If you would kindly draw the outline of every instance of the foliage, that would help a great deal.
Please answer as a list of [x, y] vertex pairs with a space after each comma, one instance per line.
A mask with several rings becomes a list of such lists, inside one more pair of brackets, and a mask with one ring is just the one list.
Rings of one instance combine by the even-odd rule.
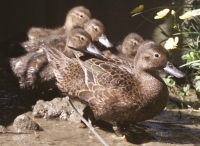
[[[144, 10], [133, 14], [131, 15], [134, 16], [140, 15], [148, 21], [158, 26], [161, 30], [162, 34], [166, 36], [169, 39], [161, 41], [165, 43], [164, 47], [171, 53], [173, 48], [174, 49], [179, 49], [183, 51], [185, 52], [182, 56], [182, 60], [186, 62], [180, 66], [186, 73], [187, 77], [186, 85], [184, 86], [182, 91], [181, 94], [183, 95], [187, 95], [187, 92], [192, 85], [196, 90], [196, 91], [200, 92], [200, 36], [200, 2], [197, 0], [192, 0], [185, 4], [183, 0], [173, 0], [169, 5], [161, 7], [153, 8], [148, 10]], [[157, 25], [157, 19], [163, 19], [167, 22], [173, 33], [169, 37], [168, 35], [162, 28]], [[164, 80], [168, 87], [171, 88], [175, 86], [175, 82], [171, 76], [166, 77], [168, 78], [164, 78]], [[144, 13], [150, 12], [151, 10], [154, 14], [154, 16], [146, 18], [143, 14]], [[159, 12], [155, 13], [155, 11], [156, 10]]]
[[169, 88], [171, 88], [175, 86], [175, 82], [170, 74], [167, 78], [163, 78], [164, 81]]

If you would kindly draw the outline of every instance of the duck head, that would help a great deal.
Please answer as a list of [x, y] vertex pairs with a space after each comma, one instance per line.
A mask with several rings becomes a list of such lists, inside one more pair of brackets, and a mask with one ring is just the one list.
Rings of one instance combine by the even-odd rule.
[[98, 41], [106, 47], [109, 48], [113, 46], [109, 41], [105, 35], [104, 34], [105, 29], [104, 26], [99, 20], [95, 19], [93, 19], [89, 20], [86, 24], [85, 22], [84, 29], [85, 30], [91, 35], [92, 39], [92, 41]]
[[143, 70], [149, 72], [154, 72], [158, 70], [160, 70], [166, 67], [168, 60], [169, 56], [167, 50], [162, 46], [152, 41], [144, 41], [138, 48], [137, 53], [134, 59], [134, 66], [136, 70]]
[[135, 33], [131, 33], [127, 35], [124, 39], [121, 48], [122, 46], [121, 51], [122, 53], [127, 56], [134, 56], [136, 55], [138, 46], [144, 41], [142, 37], [139, 35]]
[[87, 51], [89, 52], [98, 53], [96, 54], [101, 54], [101, 52], [96, 48], [94, 44], [92, 44], [92, 39], [90, 35], [83, 29], [79, 28], [75, 28], [77, 29], [72, 30], [69, 34], [67, 38], [66, 44], [69, 49], [67, 49], [71, 51], [70, 47], [71, 48], [76, 48], [76, 50], [83, 52]]
[[145, 70], [149, 72], [163, 69], [170, 74], [178, 78], [183, 78], [185, 75], [175, 67], [172, 63], [168, 61], [169, 55], [166, 49], [162, 46], [152, 41], [144, 41], [138, 48], [138, 50], [134, 60], [134, 66], [143, 70]]
[[66, 20], [64, 26], [65, 30], [68, 31], [72, 30], [74, 28], [79, 27], [83, 27], [85, 23], [91, 19], [91, 15], [90, 11], [86, 8], [82, 6], [79, 6], [72, 8], [68, 13], [66, 17]]

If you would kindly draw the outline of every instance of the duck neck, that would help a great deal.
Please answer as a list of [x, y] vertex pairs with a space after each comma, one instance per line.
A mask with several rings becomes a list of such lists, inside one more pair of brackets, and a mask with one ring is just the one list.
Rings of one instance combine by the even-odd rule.
[[[158, 100], [158, 97], [162, 97], [162, 95], [168, 94], [168, 90], [167, 87], [166, 87], [164, 82], [161, 78], [156, 71], [149, 72], [141, 71], [137, 71], [134, 73], [136, 73], [135, 75], [138, 80], [140, 83], [141, 89], [140, 87], [141, 92], [141, 96], [145, 99], [147, 99], [147, 98], [153, 101], [154, 101], [154, 99]], [[168, 101], [168, 98], [167, 99]]]
[[63, 55], [64, 53], [66, 57], [67, 56], [69, 58], [75, 58], [75, 56], [70, 48], [66, 45], [65, 49], [61, 52], [63, 52]]
[[64, 28], [66, 33], [70, 32], [74, 27], [73, 20], [72, 19], [67, 17], [66, 22], [65, 20]]

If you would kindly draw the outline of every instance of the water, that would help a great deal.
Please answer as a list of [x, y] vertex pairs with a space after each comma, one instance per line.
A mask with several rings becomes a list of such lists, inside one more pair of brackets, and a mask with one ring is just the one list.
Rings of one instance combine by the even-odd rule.
[[[168, 111], [168, 110], [164, 112], [163, 111], [162, 115], [169, 116], [167, 120], [163, 119], [162, 120], [163, 116], [159, 116], [152, 120], [139, 123], [135, 125], [128, 125], [124, 126], [126, 133], [128, 142], [117, 138], [111, 129], [111, 127], [106, 129], [100, 129], [102, 128], [106, 128], [105, 126], [100, 127], [95, 127], [95, 129], [99, 134], [109, 145], [124, 146], [129, 146], [137, 144], [141, 144], [149, 146], [154, 145], [159, 145], [163, 146], [168, 145], [191, 145], [196, 145], [200, 144], [200, 135], [199, 116], [198, 118], [199, 113], [195, 113], [193, 116], [197, 116], [194, 122], [194, 117], [191, 120], [189, 115], [186, 110], [181, 111], [184, 115], [184, 119], [179, 119], [180, 122], [176, 121], [177, 122], [168, 123], [172, 113], [177, 114], [179, 113], [175, 111]], [[100, 146], [102, 145], [88, 128], [79, 128], [77, 124], [72, 123], [68, 121], [52, 120], [37, 118], [34, 119], [31, 115], [31, 112], [26, 113], [43, 128], [43, 131], [38, 131], [26, 134], [9, 133], [5, 133], [0, 135], [0, 145], [45, 145], [61, 145], [80, 146], [91, 145]], [[8, 126], [7, 129], [11, 131], [13, 126]]]

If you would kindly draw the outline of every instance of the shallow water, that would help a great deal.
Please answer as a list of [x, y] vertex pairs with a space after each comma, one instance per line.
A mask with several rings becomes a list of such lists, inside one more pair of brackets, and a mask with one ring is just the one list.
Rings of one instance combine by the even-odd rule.
[[[177, 111], [165, 110], [161, 115], [151, 120], [139, 123], [135, 125], [128, 125], [124, 126], [124, 131], [126, 131], [127, 141], [122, 140], [116, 137], [110, 127], [103, 130], [96, 126], [95, 129], [100, 135], [109, 145], [124, 146], [130, 146], [136, 144], [141, 144], [149, 146], [158, 145], [168, 146], [169, 145], [196, 145], [200, 144], [200, 129], [199, 122], [200, 120], [199, 115], [200, 113], [196, 112], [192, 114], [188, 114], [188, 110], [181, 110]], [[100, 146], [102, 145], [98, 140], [88, 128], [79, 128], [77, 124], [72, 123], [68, 121], [51, 120], [38, 118], [34, 118], [31, 116], [31, 112], [26, 113], [43, 128], [43, 131], [38, 131], [26, 134], [20, 134], [10, 132], [2, 133], [0, 136], [0, 145], [45, 145], [61, 145], [80, 146], [91, 145]], [[182, 118], [173, 118], [179, 114], [180, 111], [182, 115]], [[12, 131], [12, 125], [7, 127], [8, 131]], [[168, 117], [167, 119], [163, 119], [163, 117]], [[107, 127], [101, 126], [105, 128]]]

